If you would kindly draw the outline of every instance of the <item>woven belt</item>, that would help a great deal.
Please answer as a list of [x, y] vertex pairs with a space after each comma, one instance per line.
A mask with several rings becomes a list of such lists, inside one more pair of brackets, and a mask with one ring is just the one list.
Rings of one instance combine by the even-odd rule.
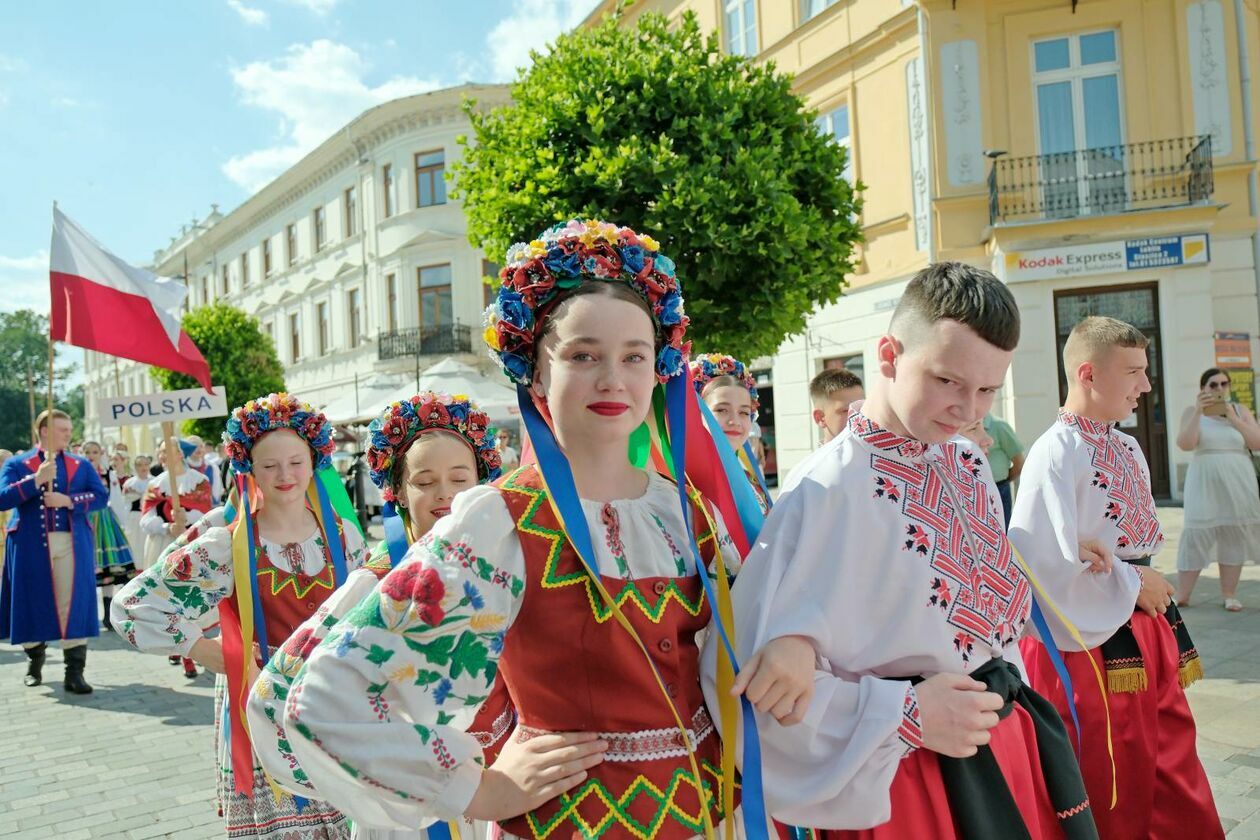
[[[666, 728], [628, 732], [596, 732], [597, 737], [610, 745], [603, 760], [614, 762], [638, 762], [688, 756], [682, 741], [682, 733], [673, 727]], [[714, 733], [714, 726], [704, 706], [700, 706], [692, 717], [687, 733], [692, 750]], [[519, 742], [550, 733], [544, 730], [518, 724], [516, 738]]]

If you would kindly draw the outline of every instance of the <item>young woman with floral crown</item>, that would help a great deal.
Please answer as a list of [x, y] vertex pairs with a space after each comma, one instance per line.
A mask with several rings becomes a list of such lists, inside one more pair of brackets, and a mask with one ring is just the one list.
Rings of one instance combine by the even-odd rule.
[[[280, 645], [369, 555], [356, 523], [345, 521], [334, 512], [334, 493], [342, 487], [329, 462], [334, 447], [327, 418], [291, 395], [280, 393], [253, 400], [232, 412], [224, 436], [237, 478], [232, 513], [219, 508], [207, 514], [197, 528], [198, 536], [129, 583], [113, 602], [113, 620], [121, 635], [142, 652], [189, 656], [221, 676], [216, 682], [216, 728], [219, 763], [218, 795], [227, 837], [295, 840], [347, 837], [346, 818], [324, 801], [300, 801], [276, 788], [266, 775], [254, 753], [244, 715], [244, 699], [272, 644]], [[201, 623], [218, 608], [223, 635], [215, 640], [203, 636]]]
[[[316, 788], [355, 820], [406, 827], [463, 817], [498, 821], [506, 835], [528, 837], [682, 838], [711, 833], [733, 809], [733, 760], [723, 752], [699, 689], [696, 634], [710, 623], [711, 590], [722, 591], [740, 559], [722, 520], [702, 497], [643, 467], [655, 392], [670, 406], [668, 445], [657, 427], [658, 454], [681, 475], [684, 456], [683, 407], [696, 401], [686, 381], [685, 315], [672, 263], [650, 238], [610, 224], [574, 220], [509, 251], [486, 334], [496, 359], [516, 385], [537, 460], [489, 486], [469, 489], [368, 598], [352, 609], [308, 659], [290, 691], [283, 718], [292, 749]], [[497, 673], [506, 680], [520, 722], [497, 758], [488, 762], [469, 728]]]
[[[315, 615], [305, 621], [268, 662], [251, 693], [246, 710], [255, 749], [265, 770], [283, 788], [306, 798], [320, 796], [289, 747], [289, 737], [283, 728], [283, 709], [293, 681], [311, 651], [326, 638], [329, 630], [355, 605], [370, 594], [384, 576], [401, 561], [409, 546], [427, 533], [439, 519], [449, 513], [454, 498], [463, 491], [500, 477], [500, 458], [488, 417], [468, 398], [425, 391], [404, 401], [392, 403], [370, 426], [367, 454], [371, 480], [381, 491], [385, 503], [386, 539], [377, 546], [365, 567], [349, 575], [348, 582], [323, 603]], [[514, 720], [506, 687], [500, 678], [469, 729], [488, 756], [497, 754]], [[400, 840], [425, 837], [424, 829], [376, 829], [356, 821], [352, 837], [376, 840]], [[463, 831], [483, 835], [487, 833], [465, 822]]]
[[760, 402], [755, 380], [744, 363], [728, 355], [712, 353], [695, 356], [689, 365], [696, 391], [704, 401], [717, 423], [721, 432], [736, 454], [754, 494], [759, 508], [763, 516], [769, 513], [771, 502], [758, 462], [747, 445], [756, 420]]

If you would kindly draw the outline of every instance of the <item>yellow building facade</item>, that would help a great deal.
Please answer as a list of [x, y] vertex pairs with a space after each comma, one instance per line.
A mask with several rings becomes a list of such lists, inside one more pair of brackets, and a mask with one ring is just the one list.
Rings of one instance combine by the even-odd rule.
[[[911, 275], [933, 260], [962, 260], [991, 270], [1009, 284], [1023, 312], [1022, 340], [996, 407], [1027, 445], [1052, 423], [1065, 387], [1058, 354], [1068, 331], [1084, 315], [1105, 314], [1131, 321], [1151, 338], [1152, 391], [1128, 425], [1149, 457], [1156, 495], [1177, 496], [1189, 458], [1172, 445], [1181, 411], [1194, 400], [1200, 373], [1217, 362], [1217, 333], [1246, 334], [1247, 342], [1231, 342], [1234, 363], [1251, 366], [1242, 355], [1260, 358], [1255, 134], [1260, 126], [1260, 101], [1250, 77], [1260, 75], [1260, 2], [1250, 0], [636, 0], [625, 12], [629, 20], [651, 10], [675, 19], [690, 9], [706, 30], [717, 31], [725, 48], [793, 74], [796, 89], [819, 114], [819, 127], [850, 149], [850, 177], [866, 185], [861, 222], [865, 237], [842, 300], [815, 311], [804, 334], [787, 339], [775, 357], [758, 364], [772, 389], [776, 468], [783, 474], [818, 442], [809, 417], [808, 379], [827, 366], [845, 365], [868, 377], [875, 375], [873, 348]], [[594, 23], [615, 4], [606, 0], [587, 19]]]

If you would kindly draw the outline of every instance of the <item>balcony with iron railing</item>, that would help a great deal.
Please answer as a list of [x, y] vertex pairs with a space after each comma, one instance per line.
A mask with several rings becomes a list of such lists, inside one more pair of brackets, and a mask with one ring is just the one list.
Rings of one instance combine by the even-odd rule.
[[988, 177], [990, 225], [1066, 219], [1192, 205], [1210, 200], [1214, 188], [1211, 137], [1203, 136], [1150, 141], [1017, 158], [996, 157]]
[[472, 352], [472, 331], [470, 326], [457, 323], [414, 327], [381, 332], [378, 337], [378, 361], [424, 356]]

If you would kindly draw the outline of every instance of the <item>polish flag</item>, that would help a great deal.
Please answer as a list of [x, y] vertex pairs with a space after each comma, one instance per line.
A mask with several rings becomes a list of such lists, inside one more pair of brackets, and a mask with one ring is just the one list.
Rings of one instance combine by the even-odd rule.
[[209, 391], [212, 387], [209, 367], [201, 353], [180, 326], [180, 310], [188, 291], [182, 282], [127, 264], [103, 247], [72, 220], [55, 207], [50, 257], [51, 311], [51, 339], [193, 376]]

